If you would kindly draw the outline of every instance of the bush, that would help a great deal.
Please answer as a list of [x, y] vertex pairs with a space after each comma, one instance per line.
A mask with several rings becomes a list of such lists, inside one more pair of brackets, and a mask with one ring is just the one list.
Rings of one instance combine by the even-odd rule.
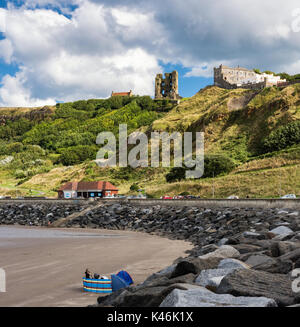
[[110, 108], [113, 109], [119, 109], [123, 107], [123, 100], [121, 96], [114, 96], [109, 99]]
[[135, 183], [131, 185], [130, 190], [133, 191], [137, 192], [140, 188], [138, 185], [138, 184]]
[[[223, 155], [206, 155], [204, 159], [204, 173], [202, 177], [205, 178], [212, 177], [231, 172], [234, 169], [235, 165], [232, 159], [227, 156]], [[166, 181], [170, 183], [172, 182], [179, 181], [185, 179], [185, 172], [190, 168], [182, 167], [174, 167], [166, 176]]]
[[166, 181], [169, 183], [182, 180], [186, 178], [185, 177], [186, 168], [180, 167], [173, 167], [170, 172], [166, 175]]
[[60, 149], [58, 150], [61, 154], [60, 159], [59, 159], [62, 164], [66, 166], [69, 166], [79, 164], [83, 162], [88, 159], [93, 160], [91, 159], [96, 159], [97, 148], [94, 146], [76, 146], [72, 147]]
[[271, 133], [263, 142], [263, 150], [265, 153], [270, 152], [281, 150], [287, 147], [300, 143], [300, 121], [295, 121], [279, 128]]
[[223, 155], [206, 155], [204, 159], [204, 173], [203, 177], [205, 178], [212, 177], [231, 172], [234, 169], [235, 165], [232, 159], [227, 156]]

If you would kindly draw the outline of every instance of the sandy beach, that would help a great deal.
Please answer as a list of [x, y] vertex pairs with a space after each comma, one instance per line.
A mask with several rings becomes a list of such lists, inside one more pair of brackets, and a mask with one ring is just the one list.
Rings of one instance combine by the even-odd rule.
[[181, 241], [174, 241], [159, 237], [135, 232], [113, 231], [89, 229], [55, 229], [32, 227], [0, 226], [0, 267], [6, 271], [6, 293], [0, 293], [0, 307], [24, 307], [37, 306], [41, 307], [84, 306], [96, 303], [98, 294], [84, 292], [82, 288], [82, 277], [86, 268], [103, 275], [109, 275], [123, 269], [127, 270], [132, 276], [136, 284], [141, 282], [149, 275], [171, 264], [173, 260], [181, 256], [186, 256], [185, 251], [192, 248], [192, 244]]

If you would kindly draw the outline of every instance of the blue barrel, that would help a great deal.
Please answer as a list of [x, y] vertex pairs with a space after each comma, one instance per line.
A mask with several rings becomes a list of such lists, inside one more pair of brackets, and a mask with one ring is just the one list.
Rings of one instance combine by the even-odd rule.
[[83, 278], [83, 285], [84, 291], [96, 293], [104, 293], [109, 294], [107, 293], [112, 293], [112, 283], [111, 279], [91, 279]]

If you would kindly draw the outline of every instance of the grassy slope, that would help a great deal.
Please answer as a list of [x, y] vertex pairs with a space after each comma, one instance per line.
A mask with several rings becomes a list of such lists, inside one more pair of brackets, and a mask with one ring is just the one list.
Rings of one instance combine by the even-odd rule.
[[[0, 107], [0, 116], [2, 115], [10, 117], [15, 117], [29, 113], [35, 110], [39, 110], [45, 107]], [[55, 110], [55, 106], [45, 106], [49, 109], [53, 111]]]
[[[137, 183], [151, 195], [158, 196], [165, 194], [175, 195], [185, 191], [208, 198], [212, 196], [214, 188], [215, 197], [223, 197], [235, 194], [241, 196], [270, 197], [288, 193], [300, 193], [300, 146], [259, 158], [254, 158], [258, 153], [260, 141], [272, 130], [289, 122], [300, 119], [300, 83], [281, 90], [275, 88], [267, 89], [259, 93], [249, 90], [225, 90], [215, 87], [207, 87], [191, 98], [184, 101], [163, 117], [153, 123], [150, 130], [181, 131], [205, 131], [205, 153], [226, 153], [236, 160], [237, 168], [231, 174], [213, 179], [206, 179], [168, 184], [165, 180], [166, 169], [139, 169], [130, 172], [124, 177], [119, 169], [101, 169], [94, 164], [86, 163], [72, 167], [57, 167], [48, 173], [35, 176], [25, 183], [16, 187], [21, 191], [28, 194], [28, 190], [45, 190], [47, 195], [56, 195], [54, 191], [62, 183], [69, 180], [81, 180], [108, 179], [118, 185], [121, 193], [127, 193], [132, 183]], [[12, 189], [17, 182], [8, 176], [4, 177], [0, 177], [6, 181], [2, 187], [1, 192], [12, 194]]]

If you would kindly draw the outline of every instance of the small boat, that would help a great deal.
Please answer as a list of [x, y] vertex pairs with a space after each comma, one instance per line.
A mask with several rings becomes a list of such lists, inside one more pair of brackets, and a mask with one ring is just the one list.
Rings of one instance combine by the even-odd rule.
[[84, 291], [96, 293], [105, 293], [107, 294], [112, 293], [112, 280], [110, 279], [91, 279], [83, 278], [83, 285]]

